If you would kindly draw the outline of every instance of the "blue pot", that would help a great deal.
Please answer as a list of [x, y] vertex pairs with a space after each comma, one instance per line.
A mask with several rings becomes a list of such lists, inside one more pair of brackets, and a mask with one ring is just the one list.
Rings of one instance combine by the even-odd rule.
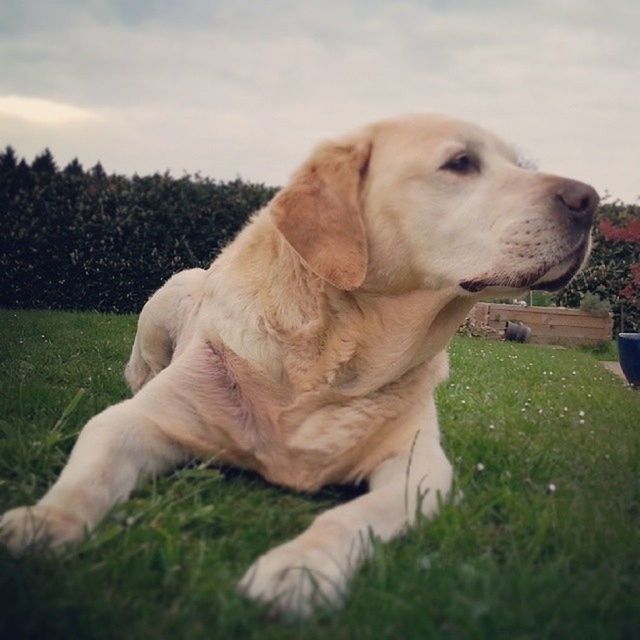
[[640, 333], [620, 333], [618, 336], [618, 341], [619, 359], [621, 367], [629, 383], [634, 386], [640, 386]]

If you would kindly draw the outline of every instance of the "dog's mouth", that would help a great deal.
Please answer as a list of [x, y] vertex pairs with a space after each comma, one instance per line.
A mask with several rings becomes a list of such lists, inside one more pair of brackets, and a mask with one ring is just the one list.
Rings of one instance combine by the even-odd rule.
[[546, 291], [556, 291], [565, 287], [581, 269], [584, 263], [590, 247], [590, 242], [588, 237], [561, 262], [550, 270], [538, 281], [532, 285], [534, 288]]
[[461, 282], [459, 286], [471, 293], [476, 293], [488, 288], [528, 289], [533, 288], [546, 291], [556, 291], [566, 286], [578, 272], [582, 266], [589, 249], [590, 243], [588, 235], [576, 248], [572, 250], [561, 259], [543, 263], [540, 267], [528, 272], [519, 274], [511, 274], [483, 277]]

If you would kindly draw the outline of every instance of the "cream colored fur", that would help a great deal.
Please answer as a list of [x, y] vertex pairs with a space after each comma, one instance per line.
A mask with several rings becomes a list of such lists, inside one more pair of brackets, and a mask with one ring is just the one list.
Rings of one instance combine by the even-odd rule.
[[[570, 269], [577, 240], [550, 205], [551, 194], [562, 179], [520, 169], [509, 147], [478, 127], [436, 116], [415, 116], [376, 123], [339, 140], [321, 145], [269, 205], [260, 211], [206, 271], [195, 269], [175, 275], [144, 306], [126, 375], [134, 396], [94, 417], [84, 428], [61, 476], [36, 506], [16, 508], [2, 516], [2, 540], [16, 553], [40, 544], [56, 547], [80, 540], [114, 504], [126, 500], [142, 475], [161, 473], [196, 455], [256, 470], [273, 483], [311, 492], [326, 484], [368, 481], [369, 493], [320, 515], [305, 533], [260, 557], [240, 581], [241, 592], [285, 615], [306, 616], [319, 606], [340, 604], [352, 573], [370, 550], [372, 537], [388, 541], [414, 523], [418, 512], [431, 517], [450, 490], [453, 470], [441, 448], [433, 390], [447, 375], [446, 345], [479, 295], [462, 289], [460, 282], [488, 276], [504, 279], [504, 290], [517, 290], [523, 275], [544, 265], [537, 282]], [[477, 175], [460, 175], [442, 168], [451, 156], [465, 152], [475, 153], [483, 165]]]

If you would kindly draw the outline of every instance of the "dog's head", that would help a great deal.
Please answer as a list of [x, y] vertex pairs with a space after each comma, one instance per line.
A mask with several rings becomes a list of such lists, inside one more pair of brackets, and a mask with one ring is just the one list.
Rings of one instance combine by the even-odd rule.
[[514, 150], [491, 134], [473, 125], [437, 116], [414, 116], [376, 123], [342, 139], [320, 145], [269, 207], [277, 228], [312, 271], [335, 286], [347, 290], [398, 291], [416, 288], [459, 288], [460, 293], [492, 293], [497, 290], [557, 289], [567, 284], [584, 263], [590, 247], [590, 232], [599, 198], [593, 187], [575, 181], [521, 168]]

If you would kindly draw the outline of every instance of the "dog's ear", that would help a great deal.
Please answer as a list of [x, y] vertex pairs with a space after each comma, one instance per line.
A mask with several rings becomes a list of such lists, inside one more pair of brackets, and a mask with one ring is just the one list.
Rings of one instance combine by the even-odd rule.
[[309, 159], [293, 177], [289, 184], [276, 195], [270, 206], [273, 221], [286, 240], [314, 273], [338, 288], [345, 290], [355, 289], [362, 284], [366, 276], [368, 257], [366, 237], [361, 207], [361, 192], [368, 168], [371, 151], [371, 140], [363, 135], [360, 137], [321, 145], [313, 153]]

